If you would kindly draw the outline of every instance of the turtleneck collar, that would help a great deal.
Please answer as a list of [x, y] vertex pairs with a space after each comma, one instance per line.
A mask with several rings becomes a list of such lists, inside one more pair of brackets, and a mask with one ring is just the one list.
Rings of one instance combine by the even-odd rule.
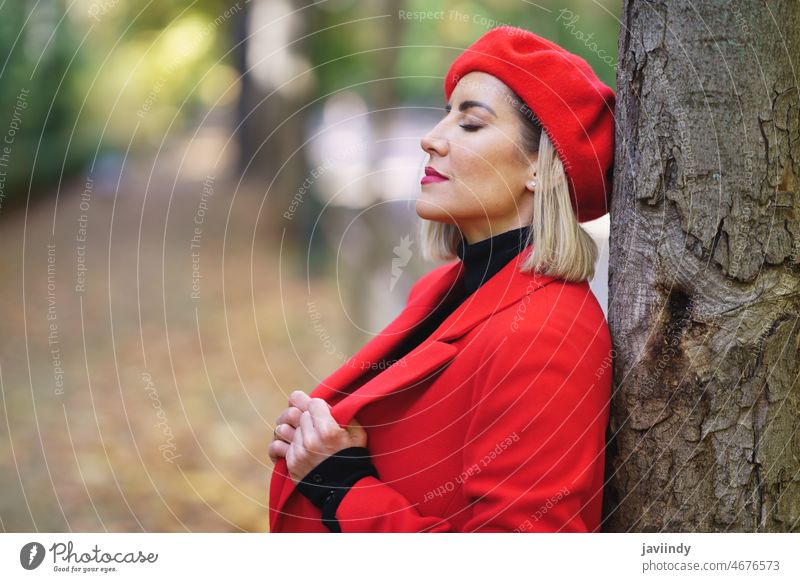
[[456, 251], [464, 266], [464, 290], [465, 296], [471, 294], [486, 281], [500, 270], [524, 249], [528, 234], [531, 227], [527, 225], [522, 227], [497, 234], [489, 238], [470, 244], [466, 240], [463, 235], [457, 246]]

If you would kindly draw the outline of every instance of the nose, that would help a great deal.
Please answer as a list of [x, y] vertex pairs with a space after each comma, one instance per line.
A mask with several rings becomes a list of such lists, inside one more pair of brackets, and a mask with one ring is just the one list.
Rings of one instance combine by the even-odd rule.
[[437, 129], [439, 126], [437, 125], [421, 138], [421, 148], [432, 157], [437, 156], [443, 157], [447, 155], [448, 151], [448, 143], [446, 139], [438, 135]]

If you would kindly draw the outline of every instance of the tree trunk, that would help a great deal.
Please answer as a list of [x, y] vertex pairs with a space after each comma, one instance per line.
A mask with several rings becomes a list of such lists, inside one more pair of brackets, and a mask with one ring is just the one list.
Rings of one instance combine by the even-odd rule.
[[625, 1], [622, 9], [614, 198], [611, 210], [609, 322], [614, 340], [614, 380], [604, 517], [605, 531], [797, 531], [800, 527], [800, 325], [800, 221], [797, 186], [800, 182], [800, 98], [796, 73], [800, 68], [800, 4], [796, 1]]
[[[239, 147], [238, 171], [258, 195], [267, 197], [267, 204], [259, 219], [264, 222], [261, 230], [266, 236], [265, 244], [292, 244], [302, 249], [307, 247], [314, 220], [313, 205], [302, 198], [302, 203], [295, 203], [308, 171], [303, 147], [308, 111], [304, 106], [311, 96], [303, 81], [311, 74], [303, 71], [300, 66], [289, 73], [281, 72], [281, 66], [289, 68], [284, 62], [290, 59], [286, 54], [301, 57], [307, 53], [306, 24], [313, 30], [314, 10], [298, 12], [303, 5], [296, 0], [274, 5], [272, 10], [265, 8], [270, 0], [257, 0], [246, 4], [234, 15], [233, 42], [233, 58], [240, 75], [241, 86], [234, 129]], [[263, 38], [279, 34], [286, 37], [285, 43], [264, 43]], [[255, 71], [273, 70], [267, 81]], [[263, 49], [248, 54], [248, 47], [253, 43]], [[291, 211], [291, 220], [284, 216], [286, 211]], [[281, 26], [285, 31], [277, 32]]]

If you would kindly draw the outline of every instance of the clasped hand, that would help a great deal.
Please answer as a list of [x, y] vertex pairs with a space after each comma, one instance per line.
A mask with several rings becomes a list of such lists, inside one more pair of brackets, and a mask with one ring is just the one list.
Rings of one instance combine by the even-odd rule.
[[289, 405], [276, 420], [275, 436], [268, 448], [270, 459], [275, 463], [279, 457], [285, 457], [290, 478], [296, 483], [300, 481], [321, 462], [338, 451], [355, 446], [366, 447], [367, 435], [363, 426], [354, 419], [343, 429], [330, 413], [330, 407], [323, 399], [310, 397], [299, 389], [290, 394], [288, 401]]

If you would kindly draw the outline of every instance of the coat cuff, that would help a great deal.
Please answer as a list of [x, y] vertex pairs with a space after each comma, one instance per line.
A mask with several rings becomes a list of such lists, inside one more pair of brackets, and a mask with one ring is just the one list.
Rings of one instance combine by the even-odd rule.
[[308, 499], [314, 505], [322, 510], [322, 521], [332, 532], [340, 532], [339, 524], [335, 517], [336, 511], [340, 503], [352, 485], [362, 478], [369, 476], [378, 477], [377, 471], [371, 461], [368, 449], [364, 447], [349, 447], [335, 453], [324, 460], [308, 473], [296, 486], [297, 490]]

